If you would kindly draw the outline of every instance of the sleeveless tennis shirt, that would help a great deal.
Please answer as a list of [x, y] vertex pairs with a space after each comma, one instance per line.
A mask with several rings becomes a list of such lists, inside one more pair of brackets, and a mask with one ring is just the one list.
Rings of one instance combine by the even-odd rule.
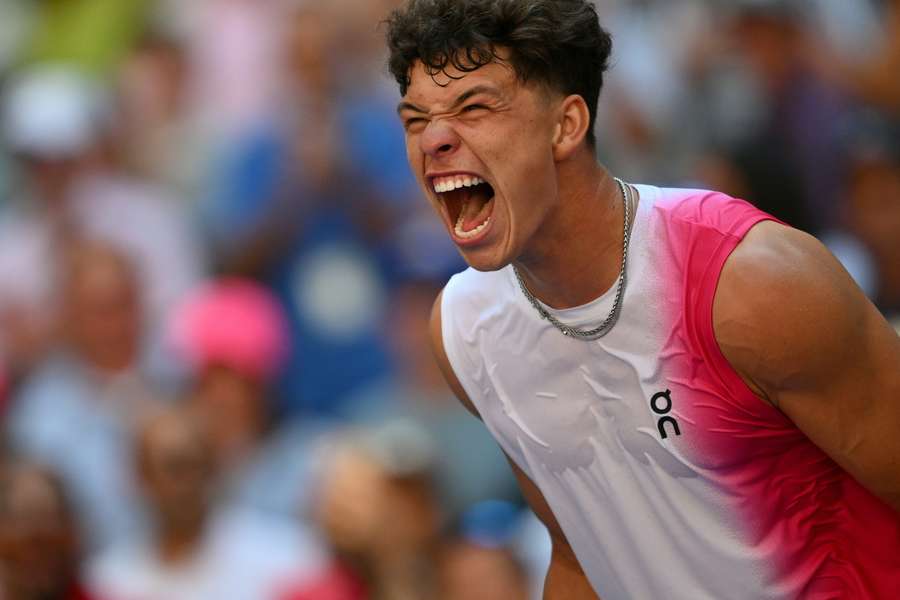
[[[453, 277], [444, 291], [442, 305], [443, 342], [452, 368], [488, 428], [504, 450], [543, 493], [591, 583], [603, 600], [900, 599], [900, 518], [825, 455], [780, 412], [754, 395], [726, 360], [713, 337], [712, 308], [719, 275], [728, 256], [753, 226], [770, 217], [744, 202], [713, 192], [637, 186], [641, 196], [628, 259], [628, 279], [618, 323], [608, 335], [592, 343], [566, 337], [540, 317], [521, 292], [511, 266], [495, 272], [466, 271]], [[587, 328], [601, 323], [613, 304], [614, 289], [596, 300], [578, 308], [553, 311], [564, 323]]]

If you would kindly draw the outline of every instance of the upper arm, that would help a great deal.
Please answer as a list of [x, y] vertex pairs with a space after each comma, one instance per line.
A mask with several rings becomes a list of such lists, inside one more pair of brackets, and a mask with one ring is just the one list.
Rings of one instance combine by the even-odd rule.
[[715, 299], [713, 319], [716, 336], [724, 355], [753, 390], [788, 416], [812, 441], [872, 492], [900, 510], [900, 438], [895, 434], [900, 421], [900, 339], [833, 256], [813, 237], [773, 222], [758, 224], [734, 250], [723, 268]]

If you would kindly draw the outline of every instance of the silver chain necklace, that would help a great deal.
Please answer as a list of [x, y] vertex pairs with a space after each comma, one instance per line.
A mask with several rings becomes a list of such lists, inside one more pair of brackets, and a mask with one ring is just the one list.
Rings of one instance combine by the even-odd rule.
[[622, 262], [617, 282], [614, 303], [607, 317], [598, 327], [588, 330], [580, 329], [564, 324], [547, 311], [528, 289], [523, 280], [517, 268], [512, 266], [522, 292], [542, 318], [548, 321], [566, 336], [588, 341], [597, 340], [610, 332], [618, 319], [621, 308], [621, 301], [626, 283], [626, 268], [630, 237], [631, 213], [631, 205], [633, 201], [633, 192], [631, 187], [618, 178], [615, 178], [623, 199], [624, 211], [624, 232]]

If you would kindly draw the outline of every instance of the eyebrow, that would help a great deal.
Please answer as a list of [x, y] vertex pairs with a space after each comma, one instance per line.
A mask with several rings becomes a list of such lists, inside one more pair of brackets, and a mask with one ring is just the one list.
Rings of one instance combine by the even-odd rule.
[[[486, 85], [478, 85], [462, 93], [457, 97], [449, 108], [451, 110], [456, 108], [474, 96], [481, 94], [487, 94], [496, 97], [500, 95], [499, 91], [494, 87]], [[403, 101], [397, 107], [398, 114], [405, 110], [409, 110], [427, 115], [427, 111], [413, 104]]]

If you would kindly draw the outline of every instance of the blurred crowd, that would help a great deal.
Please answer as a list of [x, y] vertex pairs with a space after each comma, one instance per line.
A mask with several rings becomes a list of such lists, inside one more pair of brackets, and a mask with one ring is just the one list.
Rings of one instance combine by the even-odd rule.
[[[447, 278], [464, 266], [410, 175], [395, 109], [399, 92], [387, 75], [380, 22], [398, 0], [0, 0], [0, 599], [192, 600], [523, 600], [537, 597], [549, 553], [547, 534], [523, 506], [504, 458], [483, 428], [457, 405], [430, 357], [426, 324], [433, 299]], [[822, 238], [887, 317], [900, 318], [900, 0], [596, 0], [616, 45], [598, 120], [599, 158], [618, 174], [642, 183], [722, 189]]]

